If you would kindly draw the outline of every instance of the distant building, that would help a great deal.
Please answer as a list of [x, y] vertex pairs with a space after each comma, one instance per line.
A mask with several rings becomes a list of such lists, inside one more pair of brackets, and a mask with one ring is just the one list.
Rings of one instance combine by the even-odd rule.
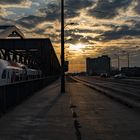
[[23, 39], [24, 37], [23, 33], [15, 26], [13, 25], [0, 25], [0, 39], [7, 39], [11, 38], [9, 39], [13, 38], [11, 39], [18, 38]]
[[105, 73], [110, 74], [110, 57], [106, 56], [108, 55], [103, 55], [103, 56], [96, 58], [86, 58], [86, 71], [88, 75], [100, 75], [101, 73]]
[[128, 76], [140, 77], [140, 67], [128, 67], [130, 68], [126, 67], [122, 67], [124, 68], [121, 68], [121, 73], [123, 73], [127, 75]]

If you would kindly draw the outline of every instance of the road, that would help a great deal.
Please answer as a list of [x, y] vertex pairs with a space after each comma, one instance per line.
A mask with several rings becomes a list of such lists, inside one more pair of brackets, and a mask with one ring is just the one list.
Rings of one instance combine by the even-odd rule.
[[66, 82], [66, 94], [60, 94], [60, 81], [56, 81], [51, 85], [45, 88], [38, 92], [30, 98], [29, 98], [21, 104], [5, 114], [0, 119], [0, 140], [57, 140], [55, 139], [62, 140], [139, 140], [140, 136], [140, 112], [138, 111], [123, 105], [118, 102], [91, 88], [70, 78], [68, 78]]
[[72, 77], [74, 78], [80, 82], [93, 88], [115, 99], [131, 107], [139, 108], [140, 110], [140, 80], [131, 79], [122, 79], [104, 78], [88, 76], [75, 76], [77, 77]]
[[139, 140], [140, 136], [140, 113], [121, 104], [109, 98], [103, 94], [80, 83], [73, 80], [68, 79], [67, 88], [68, 93], [70, 93], [71, 102], [75, 107], [76, 105], [75, 111], [78, 117], [77, 119], [82, 127], [81, 129], [80, 127], [81, 136], [83, 140]]

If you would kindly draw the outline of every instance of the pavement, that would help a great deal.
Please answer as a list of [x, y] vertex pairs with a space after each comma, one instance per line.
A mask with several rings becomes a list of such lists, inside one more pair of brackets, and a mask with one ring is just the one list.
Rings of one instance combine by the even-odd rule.
[[[138, 86], [134, 85], [137, 83], [133, 83], [133, 85], [130, 85], [130, 82], [127, 86], [127, 84], [123, 85], [117, 84], [118, 83], [109, 82], [109, 83], [104, 80], [106, 79], [101, 79], [98, 81], [91, 79], [93, 78], [89, 79], [85, 77], [81, 78], [82, 77], [72, 77], [74, 80], [79, 82], [91, 88], [92, 88], [97, 91], [104, 94], [114, 100], [121, 103], [121, 104], [125, 105], [130, 108], [132, 108], [138, 111], [140, 111], [140, 106], [139, 97], [140, 99], [139, 93], [140, 91], [138, 87], [140, 86], [136, 85]], [[138, 82], [137, 84], [139, 84]]]
[[73, 80], [69, 80], [67, 84], [67, 89], [70, 96], [71, 104], [76, 107], [75, 108], [74, 110], [78, 116], [77, 119], [81, 127], [82, 128], [79, 128], [82, 140], [139, 140], [140, 138], [140, 112], [137, 112], [137, 111], [127, 107], [127, 106], [123, 105], [116, 101], [101, 93], [82, 84]]
[[43, 89], [32, 96], [22, 103], [0, 118], [0, 140], [76, 140], [74, 127], [73, 122], [72, 114], [70, 109], [69, 98], [68, 94], [65, 93], [63, 94], [60, 93], [60, 81], [56, 81], [51, 85]]
[[119, 103], [112, 100], [106, 96], [88, 87], [71, 79], [67, 79], [66, 86], [66, 93], [60, 95], [60, 81], [57, 81], [45, 88], [35, 94], [0, 118], [0, 140], [139, 140], [140, 136], [140, 113], [128, 108]]

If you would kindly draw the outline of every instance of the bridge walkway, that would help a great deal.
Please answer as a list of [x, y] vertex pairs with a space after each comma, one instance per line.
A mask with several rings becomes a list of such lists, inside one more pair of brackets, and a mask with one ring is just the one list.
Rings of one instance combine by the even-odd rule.
[[140, 113], [119, 103], [96, 91], [86, 86], [71, 79], [67, 79], [66, 88], [66, 94], [60, 94], [60, 81], [58, 81], [38, 92], [33, 96], [0, 118], [0, 140], [139, 140], [140, 136]]
[[69, 106], [69, 98], [68, 94], [60, 94], [60, 81], [58, 81], [38, 92], [18, 106], [13, 109], [0, 118], [0, 140], [58, 140], [56, 139], [63, 140], [75, 140], [75, 136], [74, 131], [72, 116]]

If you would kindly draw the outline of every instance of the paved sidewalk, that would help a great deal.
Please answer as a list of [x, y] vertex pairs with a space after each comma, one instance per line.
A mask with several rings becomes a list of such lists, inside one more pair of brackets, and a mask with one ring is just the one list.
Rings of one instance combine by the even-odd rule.
[[96, 91], [86, 86], [71, 79], [68, 79], [67, 87], [67, 91], [69, 92], [71, 100], [71, 104], [74, 106], [73, 110], [76, 114], [77, 118], [76, 119], [79, 123], [81, 127], [79, 129], [82, 140], [140, 140], [140, 113], [133, 110], [109, 98], [103, 94]]
[[0, 118], [0, 140], [74, 140], [76, 139], [74, 126], [73, 125], [73, 120], [71, 111], [69, 107], [69, 98], [68, 94], [60, 94], [60, 82], [58, 81], [45, 88], [28, 99], [11, 111]]

